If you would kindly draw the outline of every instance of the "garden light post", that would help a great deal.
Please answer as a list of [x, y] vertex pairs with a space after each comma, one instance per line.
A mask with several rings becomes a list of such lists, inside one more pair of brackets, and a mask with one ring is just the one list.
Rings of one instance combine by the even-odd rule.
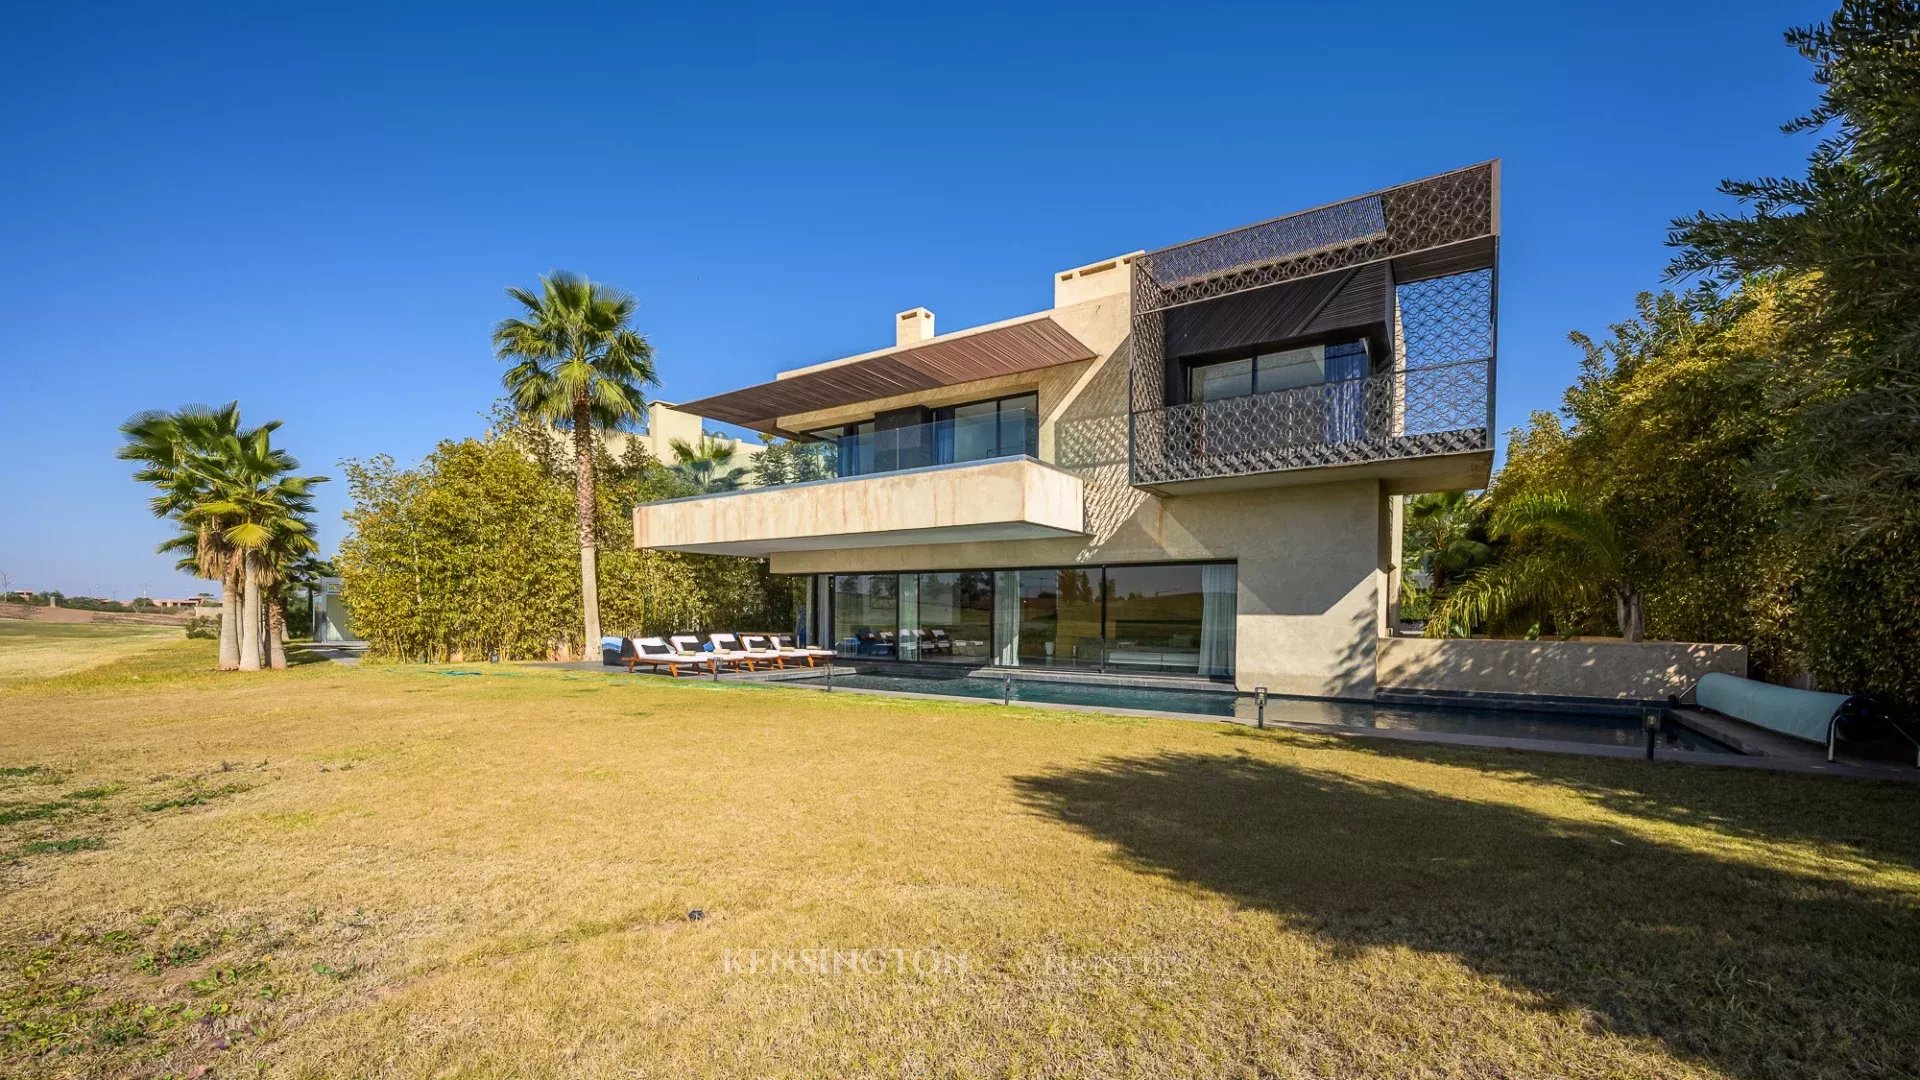
[[1257, 725], [1258, 729], [1265, 729], [1265, 710], [1268, 694], [1267, 687], [1257, 685], [1254, 691]]

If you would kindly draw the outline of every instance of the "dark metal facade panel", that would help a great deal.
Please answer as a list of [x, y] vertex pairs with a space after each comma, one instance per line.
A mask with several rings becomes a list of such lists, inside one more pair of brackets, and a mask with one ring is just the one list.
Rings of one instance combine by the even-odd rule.
[[1133, 262], [1132, 404], [1135, 410], [1164, 407], [1167, 381], [1167, 322], [1173, 310], [1188, 305], [1375, 262], [1410, 260], [1421, 277], [1434, 273], [1419, 266], [1419, 256], [1484, 241], [1477, 249], [1490, 267], [1498, 231], [1498, 163], [1488, 162], [1152, 252]]
[[1366, 330], [1391, 323], [1391, 300], [1395, 280], [1388, 266], [1380, 262], [1354, 268], [1346, 281], [1303, 329], [1303, 336], [1325, 335], [1348, 330]]
[[1169, 362], [1238, 348], [1299, 338], [1353, 278], [1354, 271], [1347, 269], [1296, 282], [1284, 283], [1174, 309], [1167, 313], [1165, 351]]
[[773, 431], [779, 416], [822, 410], [1092, 359], [1097, 353], [1051, 318], [1038, 318], [972, 334], [905, 347], [876, 356], [681, 404], [675, 408], [697, 415], [758, 430]]
[[[1136, 483], [1146, 484], [1486, 450], [1492, 426], [1499, 219], [1499, 164], [1485, 163], [1153, 252], [1134, 259], [1132, 285], [1130, 468]], [[1311, 387], [1197, 404], [1180, 404], [1185, 360], [1235, 345], [1284, 344], [1300, 314], [1316, 296], [1326, 300], [1299, 325], [1301, 340], [1359, 328], [1376, 344], [1373, 375]]]
[[1188, 367], [1193, 363], [1223, 359], [1260, 347], [1284, 347], [1365, 338], [1375, 358], [1390, 357], [1393, 279], [1388, 265], [1383, 261], [1179, 307], [1165, 313], [1167, 401], [1183, 401]]

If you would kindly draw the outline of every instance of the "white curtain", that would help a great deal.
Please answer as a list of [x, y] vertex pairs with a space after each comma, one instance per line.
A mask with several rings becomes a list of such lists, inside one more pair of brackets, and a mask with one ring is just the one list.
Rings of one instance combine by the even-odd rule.
[[919, 579], [917, 574], [901, 574], [899, 578], [897, 619], [898, 629], [896, 657], [900, 660], [913, 660], [919, 658], [920, 646], [919, 628], [920, 624], [918, 589]]
[[1235, 649], [1235, 629], [1237, 610], [1237, 573], [1235, 564], [1208, 564], [1201, 567], [1201, 579], [1203, 604], [1200, 643], [1199, 674], [1214, 676], [1232, 675]]
[[994, 574], [994, 590], [993, 594], [994, 626], [993, 635], [996, 663], [1001, 666], [1018, 666], [1020, 612], [1019, 571], [999, 571]]

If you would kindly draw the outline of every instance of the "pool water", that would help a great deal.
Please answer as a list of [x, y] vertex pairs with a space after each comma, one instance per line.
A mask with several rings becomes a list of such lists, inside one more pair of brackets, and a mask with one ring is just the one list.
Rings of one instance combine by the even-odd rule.
[[[1622, 746], [1644, 746], [1645, 735], [1638, 718], [1535, 711], [1390, 705], [1269, 697], [1265, 711], [1268, 721], [1320, 724], [1339, 727], [1455, 733]], [[1202, 691], [1015, 679], [1012, 684], [1012, 699], [1020, 701], [1142, 710], [1230, 718], [1251, 722], [1257, 718], [1252, 695]], [[833, 685], [851, 689], [888, 691], [1000, 700], [1004, 686], [999, 678], [863, 673], [837, 676]], [[1662, 747], [1709, 753], [1733, 753], [1732, 749], [1670, 721], [1662, 727]]]

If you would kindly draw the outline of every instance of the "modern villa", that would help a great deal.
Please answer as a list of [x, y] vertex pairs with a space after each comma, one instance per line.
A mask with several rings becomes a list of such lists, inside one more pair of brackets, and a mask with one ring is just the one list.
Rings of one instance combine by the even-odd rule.
[[806, 443], [828, 479], [652, 503], [635, 509], [635, 542], [644, 548], [768, 557], [772, 571], [801, 580], [802, 634], [856, 660], [1203, 679], [1286, 694], [1365, 699], [1374, 696], [1378, 645], [1397, 623], [1401, 495], [1485, 486], [1492, 461], [1500, 167], [1493, 161], [1157, 250], [1123, 255], [1054, 274], [1052, 308], [1000, 322], [936, 335], [933, 312], [917, 307], [895, 317], [893, 347], [780, 373], [773, 381], [683, 404], [679, 410]]

